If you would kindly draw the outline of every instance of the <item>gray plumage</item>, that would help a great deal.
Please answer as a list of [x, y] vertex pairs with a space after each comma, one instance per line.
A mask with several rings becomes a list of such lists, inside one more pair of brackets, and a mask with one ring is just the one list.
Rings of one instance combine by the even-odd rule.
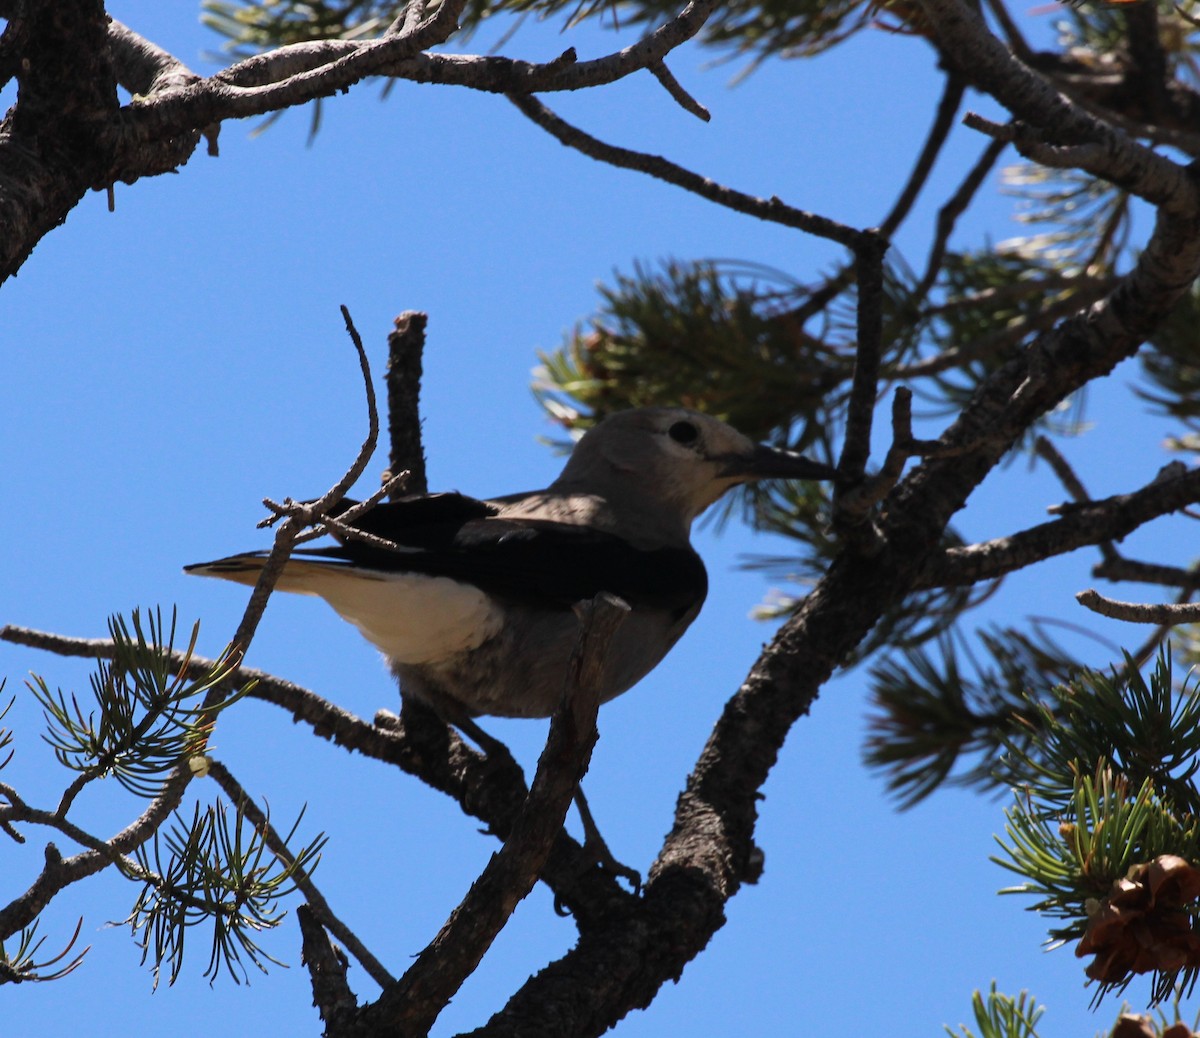
[[[632, 606], [606, 656], [601, 682], [603, 702], [625, 691], [658, 664], [699, 613], [707, 588], [704, 566], [688, 540], [693, 520], [732, 486], [763, 478], [831, 479], [833, 470], [794, 453], [758, 445], [722, 422], [683, 408], [644, 408], [614, 414], [580, 439], [560, 476], [547, 489], [484, 501], [453, 494], [421, 495], [378, 506], [355, 525], [395, 543], [401, 550], [387, 551], [349, 539], [332, 548], [296, 552], [286, 566], [276, 590], [320, 596], [384, 653], [405, 694], [432, 706], [445, 720], [458, 723], [477, 715], [546, 717], [557, 707], [580, 626], [572, 605], [607, 590]], [[260, 551], [187, 567], [188, 572], [254, 584], [265, 557]]]

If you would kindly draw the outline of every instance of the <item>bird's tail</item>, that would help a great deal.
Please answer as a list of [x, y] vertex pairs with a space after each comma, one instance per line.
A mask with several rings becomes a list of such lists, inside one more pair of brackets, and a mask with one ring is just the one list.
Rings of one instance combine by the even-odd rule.
[[[184, 566], [184, 572], [194, 575], [215, 577], [253, 587], [256, 583], [267, 559], [267, 552], [248, 552], [208, 562]], [[301, 594], [320, 594], [316, 587], [331, 568], [328, 563], [294, 558], [289, 559], [275, 586], [275, 590]]]

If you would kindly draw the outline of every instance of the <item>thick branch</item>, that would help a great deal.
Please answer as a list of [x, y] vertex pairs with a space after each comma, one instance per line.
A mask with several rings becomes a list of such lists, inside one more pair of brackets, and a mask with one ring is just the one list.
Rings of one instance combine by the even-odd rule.
[[31, 3], [21, 15], [20, 34], [5, 32], [8, 42], [19, 41], [19, 54], [6, 44], [5, 62], [13, 65], [18, 82], [18, 100], [0, 125], [0, 281], [17, 270], [41, 238], [64, 219], [89, 188], [104, 181], [113, 150], [106, 131], [117, 109], [116, 81], [108, 59], [106, 15], [101, 0], [64, 0], [60, 3]]
[[158, 92], [182, 88], [200, 81], [201, 77], [194, 73], [180, 60], [135, 32], [116, 19], [112, 19], [109, 26], [108, 39], [117, 80], [130, 93], [149, 96]]
[[1119, 540], [1147, 522], [1200, 501], [1200, 471], [1195, 469], [1178, 478], [1153, 484], [1130, 494], [1118, 495], [1072, 508], [1063, 517], [1011, 535], [968, 546], [951, 548], [933, 559], [915, 589], [964, 586], [998, 577], [1054, 556], [1110, 540]]
[[[1076, 152], [1069, 161], [1171, 212], [1190, 214], [1196, 209], [1196, 185], [1181, 166], [1145, 147], [1072, 103], [1009, 52], [1003, 43], [990, 33], [979, 14], [959, 0], [918, 0], [928, 16], [943, 61], [965, 79], [994, 97], [1020, 120], [1044, 135], [1045, 148], [1089, 146], [1085, 153]], [[1012, 139], [1020, 145], [1034, 143], [1031, 135], [1014, 127]]]

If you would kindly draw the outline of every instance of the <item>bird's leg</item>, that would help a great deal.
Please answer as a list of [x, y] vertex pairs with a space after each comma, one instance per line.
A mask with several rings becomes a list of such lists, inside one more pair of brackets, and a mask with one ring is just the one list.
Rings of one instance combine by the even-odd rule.
[[584, 840], [583, 849], [590, 862], [595, 862], [615, 875], [628, 881], [636, 895], [641, 889], [641, 876], [636, 870], [622, 864], [614, 857], [600, 833], [585, 797], [581, 786], [578, 786], [574, 796], [575, 803], [579, 812], [584, 831]]
[[484, 754], [490, 764], [500, 767], [517, 766], [511, 752], [505, 744], [485, 732], [465, 709], [454, 700], [446, 696], [431, 696], [428, 690], [423, 690], [424, 695], [418, 696], [401, 693], [402, 715], [420, 712], [431, 719], [435, 718], [443, 724], [457, 730], [476, 745]]
[[443, 719], [452, 724], [477, 745], [484, 753], [489, 760], [499, 763], [515, 763], [511, 753], [507, 746], [499, 740], [485, 732], [472, 718], [463, 713], [461, 715]]

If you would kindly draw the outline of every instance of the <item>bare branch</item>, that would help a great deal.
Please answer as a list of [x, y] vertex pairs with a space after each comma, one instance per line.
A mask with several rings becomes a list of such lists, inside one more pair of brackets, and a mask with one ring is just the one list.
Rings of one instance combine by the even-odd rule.
[[1172, 626], [1200, 621], [1200, 603], [1178, 604], [1143, 604], [1114, 600], [1101, 595], [1092, 588], [1076, 593], [1078, 602], [1091, 610], [1107, 617], [1130, 622]]
[[327, 1033], [357, 1008], [357, 1001], [347, 982], [346, 976], [348, 964], [345, 954], [332, 943], [325, 929], [307, 905], [299, 905], [296, 913], [302, 936], [302, 960], [309, 971], [313, 992], [313, 1002], [327, 1026]]
[[961, 586], [992, 579], [1050, 557], [1106, 541], [1118, 540], [1151, 520], [1200, 501], [1200, 470], [1191, 470], [1182, 476], [1162, 482], [1155, 482], [1136, 492], [1082, 504], [1057, 519], [1008, 536], [968, 546], [952, 548], [933, 558], [928, 569], [916, 586], [920, 588]]
[[927, 261], [926, 269], [914, 293], [915, 298], [922, 301], [935, 283], [943, 262], [950, 238], [960, 217], [966, 210], [988, 174], [1007, 145], [1004, 141], [994, 141], [989, 142], [956, 191], [938, 210], [935, 235]]
[[388, 335], [388, 361], [385, 374], [387, 389], [390, 464], [386, 475], [406, 470], [411, 474], [405, 489], [410, 493], [425, 493], [428, 489], [425, 455], [422, 444], [419, 402], [422, 373], [422, 360], [428, 316], [420, 311], [405, 311], [395, 319], [394, 330]]
[[1177, 587], [1187, 591], [1200, 589], [1200, 569], [1169, 566], [1127, 559], [1121, 555], [1098, 563], [1092, 570], [1092, 576], [1113, 581], [1149, 583], [1161, 586]]
[[906, 462], [913, 454], [912, 445], [911, 408], [912, 392], [906, 388], [898, 387], [894, 394], [892, 411], [893, 441], [881, 469], [869, 478], [840, 495], [837, 500], [838, 511], [849, 515], [851, 524], [863, 520], [873, 507], [887, 495], [900, 479]]
[[934, 119], [921, 152], [906, 184], [891, 211], [879, 227], [879, 234], [890, 239], [910, 210], [925, 183], [950, 132], [965, 90], [965, 83], [953, 73], [947, 76]]
[[619, 167], [636, 170], [680, 187], [725, 207], [767, 221], [791, 227], [853, 247], [859, 242], [863, 233], [817, 214], [793, 208], [775, 197], [768, 199], [754, 197], [716, 183], [663, 158], [604, 143], [569, 124], [532, 96], [524, 94], [508, 94], [509, 100], [529, 118], [543, 128], [562, 143], [596, 159]]
[[883, 260], [888, 246], [887, 240], [875, 232], [863, 232], [855, 246], [855, 271], [858, 294], [857, 321], [858, 338], [851, 392], [847, 407], [846, 432], [838, 468], [846, 480], [853, 480], [862, 476], [869, 456], [873, 417], [878, 391], [878, 380], [882, 327]]
[[1035, 453], [1049, 464], [1057, 477], [1076, 503], [1089, 502], [1091, 497], [1066, 459], [1048, 438], [1039, 435], [1035, 441]]
[[685, 110], [706, 122], [711, 121], [711, 113], [685, 90], [663, 62], [656, 62], [649, 65], [649, 70], [667, 91]]
[[182, 89], [200, 81], [201, 77], [192, 71], [180, 60], [138, 34], [116, 19], [109, 19], [108, 38], [118, 82], [132, 93], [147, 97], [162, 91]]
[[1179, 164], [1153, 151], [1075, 105], [1015, 57], [986, 27], [979, 13], [959, 0], [918, 0], [927, 15], [944, 62], [970, 82], [991, 95], [1031, 129], [993, 127], [1002, 134], [1009, 134], [1018, 146], [1036, 136], [1033, 146], [1054, 149], [1046, 153], [1066, 160], [1061, 148], [1072, 149], [1070, 161], [1174, 214], [1193, 214], [1197, 207], [1197, 186]]

